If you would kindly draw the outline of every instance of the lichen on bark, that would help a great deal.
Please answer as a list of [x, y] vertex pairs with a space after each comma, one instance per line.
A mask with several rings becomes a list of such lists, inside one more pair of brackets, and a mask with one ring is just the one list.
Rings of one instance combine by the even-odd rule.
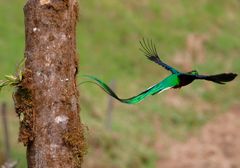
[[19, 134], [18, 140], [24, 144], [24, 146], [26, 146], [31, 142], [34, 140], [34, 122], [35, 118], [34, 105], [33, 105], [31, 89], [28, 89], [32, 79], [31, 74], [32, 76], [31, 71], [27, 70], [25, 70], [25, 74], [22, 80], [16, 87], [16, 91], [14, 93], [13, 98], [14, 96], [15, 110], [19, 118], [20, 125]]

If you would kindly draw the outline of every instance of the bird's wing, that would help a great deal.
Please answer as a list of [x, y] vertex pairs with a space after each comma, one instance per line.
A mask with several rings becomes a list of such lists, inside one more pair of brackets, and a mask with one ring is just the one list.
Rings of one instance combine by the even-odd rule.
[[202, 79], [214, 82], [220, 84], [226, 84], [224, 83], [229, 82], [233, 80], [234, 80], [237, 75], [238, 74], [232, 73], [220, 73], [222, 74], [210, 75], [196, 75], [196, 79]]
[[[106, 84], [104, 82], [93, 76], [87, 75], [83, 75], [83, 77], [85, 77], [91, 80], [92, 81], [87, 81], [85, 82], [90, 82], [96, 84], [100, 87], [108, 94], [114, 98], [118, 100], [123, 103], [131, 104], [135, 104], [138, 103], [143, 100], [148, 96], [150, 95], [154, 95], [168, 89], [178, 85], [179, 84], [179, 80], [177, 75], [173, 74], [166, 78], [162, 81], [150, 87], [144, 91], [135, 96], [125, 99], [119, 98], [115, 92]], [[84, 82], [83, 82], [81, 83], [86, 83]]]
[[175, 74], [180, 72], [178, 71], [172, 67], [161, 61], [161, 59], [159, 57], [158, 53], [156, 49], [156, 47], [153, 43], [152, 40], [148, 40], [142, 39], [144, 40], [140, 41], [140, 44], [142, 48], [140, 48], [140, 49], [148, 59], [158, 64], [163, 67], [167, 70], [171, 71], [174, 75]]

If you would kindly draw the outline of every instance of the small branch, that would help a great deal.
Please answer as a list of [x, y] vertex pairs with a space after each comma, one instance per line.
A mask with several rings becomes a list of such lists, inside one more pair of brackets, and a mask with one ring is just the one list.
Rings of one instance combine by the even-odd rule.
[[1, 106], [2, 123], [3, 125], [4, 141], [5, 152], [4, 152], [6, 160], [9, 160], [10, 158], [10, 148], [9, 137], [8, 130], [7, 115], [7, 107], [6, 103], [2, 103]]
[[[112, 126], [112, 118], [113, 108], [114, 104], [113, 99], [111, 96], [109, 96], [108, 105], [106, 113], [106, 128], [110, 130], [111, 130]], [[112, 81], [110, 85], [110, 86], [114, 91], [115, 89], [115, 81]]]

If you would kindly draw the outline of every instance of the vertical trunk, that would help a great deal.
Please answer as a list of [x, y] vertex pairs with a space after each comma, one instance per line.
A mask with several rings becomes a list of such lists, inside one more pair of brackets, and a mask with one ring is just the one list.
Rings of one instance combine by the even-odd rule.
[[83, 127], [80, 121], [79, 115], [78, 92], [76, 84], [77, 65], [76, 46], [76, 24], [78, 13], [78, 5], [76, 0], [29, 0], [24, 8], [25, 17], [26, 39], [25, 59], [26, 57], [25, 68], [23, 74], [23, 79], [14, 95], [16, 111], [20, 118], [20, 128], [19, 141], [27, 146], [27, 153], [28, 167], [32, 168], [52, 168], [65, 167], [69, 168], [76, 167], [81, 167], [81, 164], [85, 146], [84, 144]]

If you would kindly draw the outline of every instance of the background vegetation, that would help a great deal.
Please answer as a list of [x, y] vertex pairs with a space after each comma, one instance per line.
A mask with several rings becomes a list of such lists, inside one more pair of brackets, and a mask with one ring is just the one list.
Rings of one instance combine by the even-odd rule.
[[[203, 0], [199, 1], [183, 0], [172, 0], [168, 1], [154, 0], [90, 0], [80, 0], [80, 21], [77, 28], [80, 74], [88, 74], [96, 76], [108, 83], [114, 80], [116, 84], [116, 91], [122, 97], [130, 97], [159, 81], [168, 75], [167, 71], [147, 60], [139, 50], [139, 41], [144, 37], [154, 39], [162, 59], [168, 63], [180, 69], [186, 70], [197, 69], [200, 73], [207, 74], [231, 71], [239, 73], [240, 69], [240, 30], [240, 2], [236, 0]], [[118, 168], [146, 167], [151, 168], [156, 167], [157, 160], [161, 159], [154, 148], [160, 134], [166, 136], [175, 141], [184, 141], [194, 134], [198, 134], [199, 128], [216, 116], [226, 111], [239, 101], [240, 93], [239, 77], [233, 82], [223, 86], [201, 81], [196, 82], [189, 86], [180, 90], [172, 90], [149, 98], [137, 105], [125, 105], [114, 101], [114, 108], [111, 129], [106, 129], [106, 112], [108, 100], [108, 96], [98, 88], [93, 85], [83, 85], [79, 88], [81, 96], [81, 117], [88, 129], [87, 133], [89, 144], [89, 151], [85, 161], [85, 167]], [[23, 58], [24, 48], [24, 18], [22, 9], [26, 0], [17, 0], [13, 2], [6, 0], [0, 0], [0, 77], [3, 78], [4, 74], [14, 73], [18, 62]], [[18, 120], [14, 112], [11, 94], [13, 90], [9, 88], [0, 93], [0, 101], [6, 101], [10, 106], [9, 113], [10, 133], [12, 149], [12, 158], [19, 161], [19, 167], [26, 168], [25, 148], [17, 142], [18, 130]], [[190, 46], [191, 37], [201, 44]], [[0, 134], [0, 150], [3, 149], [2, 128]], [[79, 81], [84, 80], [79, 77]], [[199, 58], [195, 58], [196, 54]]]

